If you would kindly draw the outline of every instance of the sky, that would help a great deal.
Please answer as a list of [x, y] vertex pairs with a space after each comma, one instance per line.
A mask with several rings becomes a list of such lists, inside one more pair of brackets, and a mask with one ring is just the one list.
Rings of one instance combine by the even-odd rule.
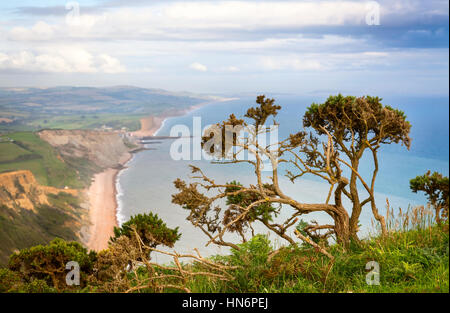
[[448, 96], [449, 72], [449, 2], [440, 0], [326, 1], [260, 0], [242, 1], [100, 0], [80, 0], [76, 1], [56, 0], [0, 1], [0, 87], [25, 87], [134, 85], [139, 87], [218, 94], [240, 94], [257, 92], [290, 93], [308, 95], [320, 95], [341, 92], [345, 94]]

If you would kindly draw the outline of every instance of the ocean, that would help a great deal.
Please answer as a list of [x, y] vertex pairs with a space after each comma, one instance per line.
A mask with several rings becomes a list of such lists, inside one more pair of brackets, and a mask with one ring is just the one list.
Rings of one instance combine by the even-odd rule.
[[[179, 227], [182, 236], [174, 248], [179, 252], [192, 252], [192, 248], [198, 248], [203, 255], [209, 255], [215, 253], [226, 253], [229, 249], [212, 246], [204, 247], [208, 240], [200, 230], [193, 227], [186, 219], [188, 212], [178, 206], [171, 203], [172, 195], [177, 192], [172, 183], [178, 178], [189, 180], [190, 174], [189, 164], [200, 167], [208, 176], [213, 178], [218, 182], [228, 182], [236, 180], [246, 184], [255, 183], [254, 172], [248, 164], [218, 165], [205, 160], [193, 161], [174, 161], [170, 156], [170, 150], [173, 140], [162, 140], [147, 146], [152, 149], [136, 154], [119, 175], [117, 183], [118, 219], [121, 224], [135, 214], [154, 212], [166, 222], [169, 227]], [[404, 111], [412, 125], [411, 133], [412, 145], [409, 151], [402, 145], [385, 145], [380, 149], [379, 158], [380, 168], [375, 187], [377, 205], [381, 213], [385, 212], [387, 198], [394, 209], [425, 204], [426, 200], [423, 194], [413, 194], [409, 188], [409, 180], [415, 176], [423, 174], [428, 170], [440, 172], [448, 176], [449, 172], [449, 97], [410, 98], [402, 97], [385, 97], [382, 102]], [[176, 125], [185, 125], [192, 131], [194, 117], [200, 117], [202, 127], [225, 120], [232, 113], [239, 117], [244, 115], [248, 108], [255, 105], [255, 97], [224, 102], [212, 103], [182, 116], [167, 119], [158, 132], [157, 136], [169, 136], [172, 128]], [[267, 95], [275, 98], [282, 108], [275, 120], [280, 123], [279, 138], [284, 138], [290, 133], [296, 132], [302, 129], [302, 116], [308, 106], [313, 102], [322, 103], [327, 97], [307, 97], [279, 95]], [[323, 202], [326, 198], [329, 186], [316, 177], [308, 177], [293, 184], [287, 179], [280, 176], [282, 189], [293, 198], [306, 203]], [[364, 208], [360, 219], [362, 237], [370, 232], [372, 215], [369, 205]], [[371, 158], [365, 158], [361, 165], [361, 174], [367, 177], [372, 171]], [[313, 219], [322, 222], [329, 222], [329, 217], [319, 214], [304, 216], [305, 221]], [[155, 259], [160, 262], [169, 261], [167, 257], [159, 255]], [[281, 240], [272, 236], [274, 244], [282, 244]], [[261, 233], [268, 233], [262, 226], [256, 229]], [[290, 212], [287, 208], [284, 216]]]

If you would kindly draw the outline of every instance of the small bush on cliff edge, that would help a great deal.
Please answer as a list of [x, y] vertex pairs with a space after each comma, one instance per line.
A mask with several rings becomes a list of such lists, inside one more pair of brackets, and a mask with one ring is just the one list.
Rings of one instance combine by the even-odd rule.
[[174, 229], [168, 228], [162, 219], [159, 218], [157, 214], [150, 213], [148, 214], [139, 214], [135, 216], [132, 216], [130, 220], [123, 224], [121, 228], [115, 227], [114, 232], [115, 236], [110, 241], [115, 242], [119, 237], [124, 236], [131, 238], [135, 229], [137, 233], [145, 245], [154, 248], [157, 246], [162, 244], [171, 248], [180, 237], [182, 235], [178, 233], [178, 227]]
[[67, 242], [62, 239], [55, 239], [48, 245], [40, 245], [32, 247], [28, 249], [24, 249], [17, 253], [13, 254], [10, 258], [8, 265], [9, 269], [17, 274], [24, 283], [32, 283], [37, 280], [41, 280], [58, 290], [69, 289], [65, 281], [67, 273], [66, 268], [66, 264], [71, 261], [76, 261], [80, 266], [81, 287], [86, 284], [85, 278], [92, 272], [94, 262], [96, 258], [96, 253], [92, 251], [89, 253], [80, 243], [74, 242]]

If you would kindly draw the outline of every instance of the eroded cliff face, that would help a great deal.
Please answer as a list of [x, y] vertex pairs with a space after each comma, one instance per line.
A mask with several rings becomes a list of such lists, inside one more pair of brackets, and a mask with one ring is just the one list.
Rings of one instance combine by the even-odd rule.
[[122, 160], [127, 153], [129, 149], [125, 144], [123, 140], [118, 133], [86, 130], [45, 130], [38, 133], [41, 139], [46, 141], [55, 148], [56, 148], [64, 159], [70, 159], [74, 158], [87, 160], [91, 162], [101, 169], [117, 166]]
[[40, 185], [36, 180], [34, 175], [28, 170], [0, 173], [0, 265], [6, 265], [10, 255], [17, 250], [40, 244], [45, 244], [57, 237], [69, 240], [80, 240], [80, 229], [85, 222], [83, 217], [87, 214], [80, 204], [80, 193], [76, 190], [54, 188]]
[[58, 189], [51, 187], [39, 185], [31, 171], [25, 170], [23, 171], [18, 171], [0, 174], [0, 204], [10, 209], [18, 210], [23, 209], [36, 213], [36, 207], [43, 205], [50, 205], [48, 197], [49, 194], [57, 195], [62, 192], [75, 196], [79, 193], [75, 190]]

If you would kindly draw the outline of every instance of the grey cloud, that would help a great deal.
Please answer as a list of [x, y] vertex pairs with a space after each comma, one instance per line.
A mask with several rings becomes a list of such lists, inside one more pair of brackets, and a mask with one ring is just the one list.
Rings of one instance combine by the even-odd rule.
[[[63, 6], [49, 6], [45, 7], [29, 6], [19, 7], [14, 10], [13, 13], [19, 15], [25, 15], [41, 17], [44, 16], [63, 16], [67, 14], [68, 10]], [[87, 13], [100, 13], [106, 10], [106, 7], [96, 6], [80, 6], [80, 14]]]

